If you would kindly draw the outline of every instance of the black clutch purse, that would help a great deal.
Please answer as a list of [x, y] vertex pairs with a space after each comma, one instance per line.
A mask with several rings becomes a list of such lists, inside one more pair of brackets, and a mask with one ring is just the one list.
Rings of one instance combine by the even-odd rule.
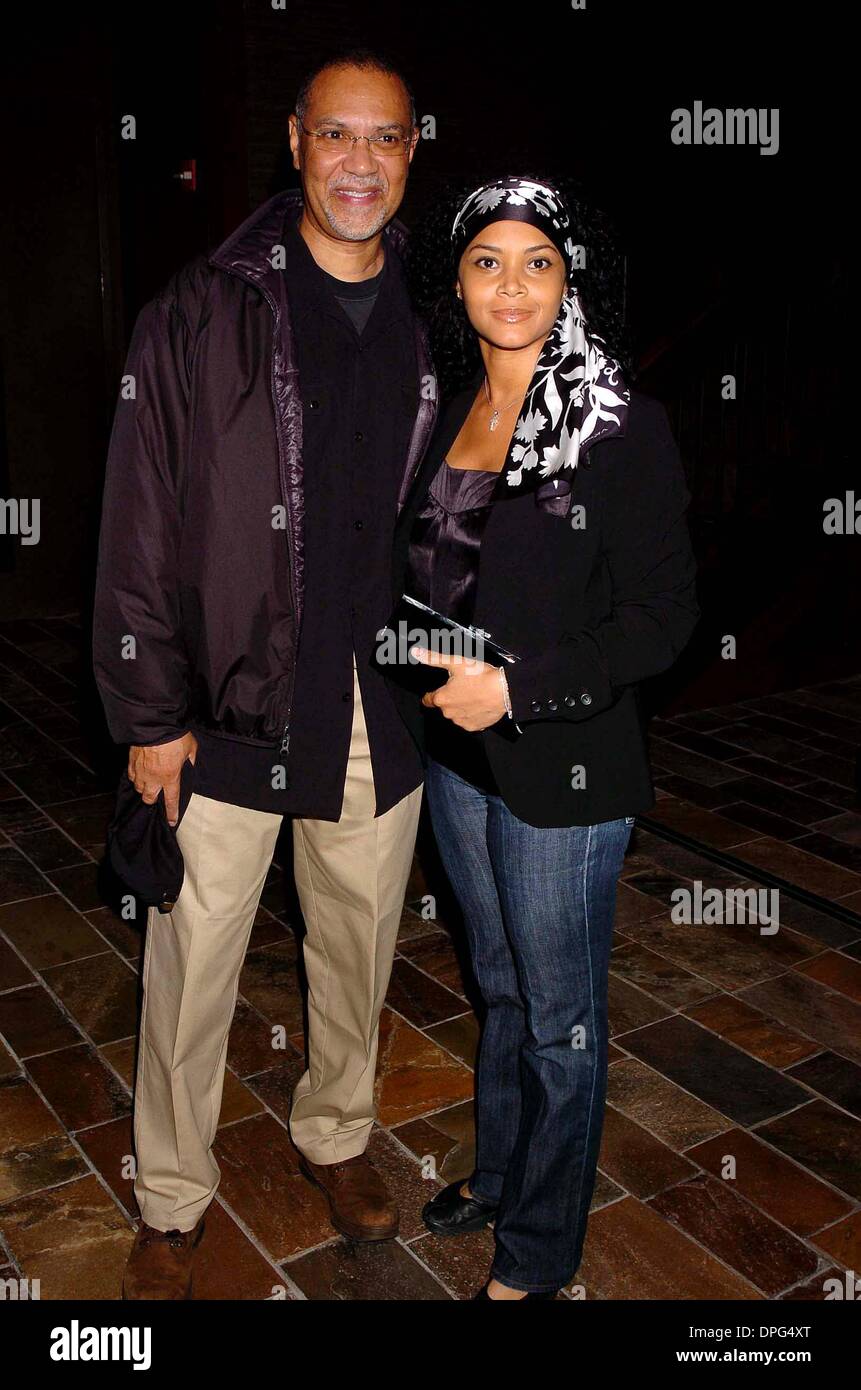
[[[448, 678], [448, 670], [421, 663], [409, 654], [411, 647], [417, 646], [446, 655], [455, 655], [500, 667], [511, 665], [518, 660], [516, 655], [493, 640], [490, 634], [481, 628], [463, 625], [404, 593], [396, 604], [386, 626], [378, 631], [371, 663], [375, 669], [400, 687], [419, 696], [444, 684]], [[509, 738], [515, 738], [523, 731], [507, 714], [491, 727], [493, 731]]]

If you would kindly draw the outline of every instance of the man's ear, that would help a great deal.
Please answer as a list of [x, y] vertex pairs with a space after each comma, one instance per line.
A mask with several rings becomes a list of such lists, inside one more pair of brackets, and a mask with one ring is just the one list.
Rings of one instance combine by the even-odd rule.
[[288, 117], [288, 138], [293, 160], [293, 166], [296, 170], [300, 169], [299, 151], [300, 147], [300, 134], [298, 122], [298, 118], [294, 112]]

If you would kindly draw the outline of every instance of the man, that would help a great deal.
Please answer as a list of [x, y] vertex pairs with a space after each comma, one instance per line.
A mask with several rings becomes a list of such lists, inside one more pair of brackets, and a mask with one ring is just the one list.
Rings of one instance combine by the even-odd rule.
[[306, 1176], [327, 1194], [334, 1227], [360, 1241], [395, 1236], [398, 1210], [365, 1153], [372, 1125], [378, 1030], [415, 840], [422, 781], [421, 761], [383, 679], [367, 662], [391, 608], [391, 539], [398, 506], [432, 431], [436, 410], [433, 376], [422, 332], [410, 311], [400, 258], [405, 230], [395, 220], [418, 136], [411, 94], [400, 74], [364, 50], [325, 63], [305, 82], [290, 120], [290, 142], [303, 193], [281, 193], [259, 209], [212, 255], [192, 261], [143, 312], [136, 325], [109, 453], [98, 571], [94, 642], [95, 669], [113, 739], [130, 745], [129, 775], [148, 804], [163, 792], [169, 821], [177, 824], [180, 769], [193, 763], [193, 793], [176, 832], [186, 869], [183, 890], [170, 915], [150, 910], [143, 970], [144, 995], [135, 1099], [136, 1194], [142, 1217], [123, 1285], [127, 1299], [191, 1297], [193, 1257], [220, 1174], [211, 1150], [218, 1122], [228, 1037], [246, 945], [284, 814], [293, 817], [295, 879], [307, 930], [304, 953], [309, 992], [309, 1065], [295, 1092], [289, 1128]]

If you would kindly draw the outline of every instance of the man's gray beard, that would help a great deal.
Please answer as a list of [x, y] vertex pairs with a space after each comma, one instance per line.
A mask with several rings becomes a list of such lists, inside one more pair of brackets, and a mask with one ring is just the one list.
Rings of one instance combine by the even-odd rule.
[[381, 209], [377, 219], [360, 231], [341, 219], [328, 199], [325, 206], [326, 215], [333, 230], [344, 240], [360, 241], [369, 239], [381, 231], [390, 219], [387, 209]]

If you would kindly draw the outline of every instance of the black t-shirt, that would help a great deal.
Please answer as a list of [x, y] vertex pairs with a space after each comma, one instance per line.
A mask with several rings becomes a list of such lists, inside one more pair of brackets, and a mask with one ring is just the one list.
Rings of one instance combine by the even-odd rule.
[[334, 297], [350, 319], [357, 332], [361, 334], [370, 316], [377, 298], [386, 269], [385, 263], [378, 274], [370, 278], [356, 282], [343, 281], [322, 270], [323, 277]]

